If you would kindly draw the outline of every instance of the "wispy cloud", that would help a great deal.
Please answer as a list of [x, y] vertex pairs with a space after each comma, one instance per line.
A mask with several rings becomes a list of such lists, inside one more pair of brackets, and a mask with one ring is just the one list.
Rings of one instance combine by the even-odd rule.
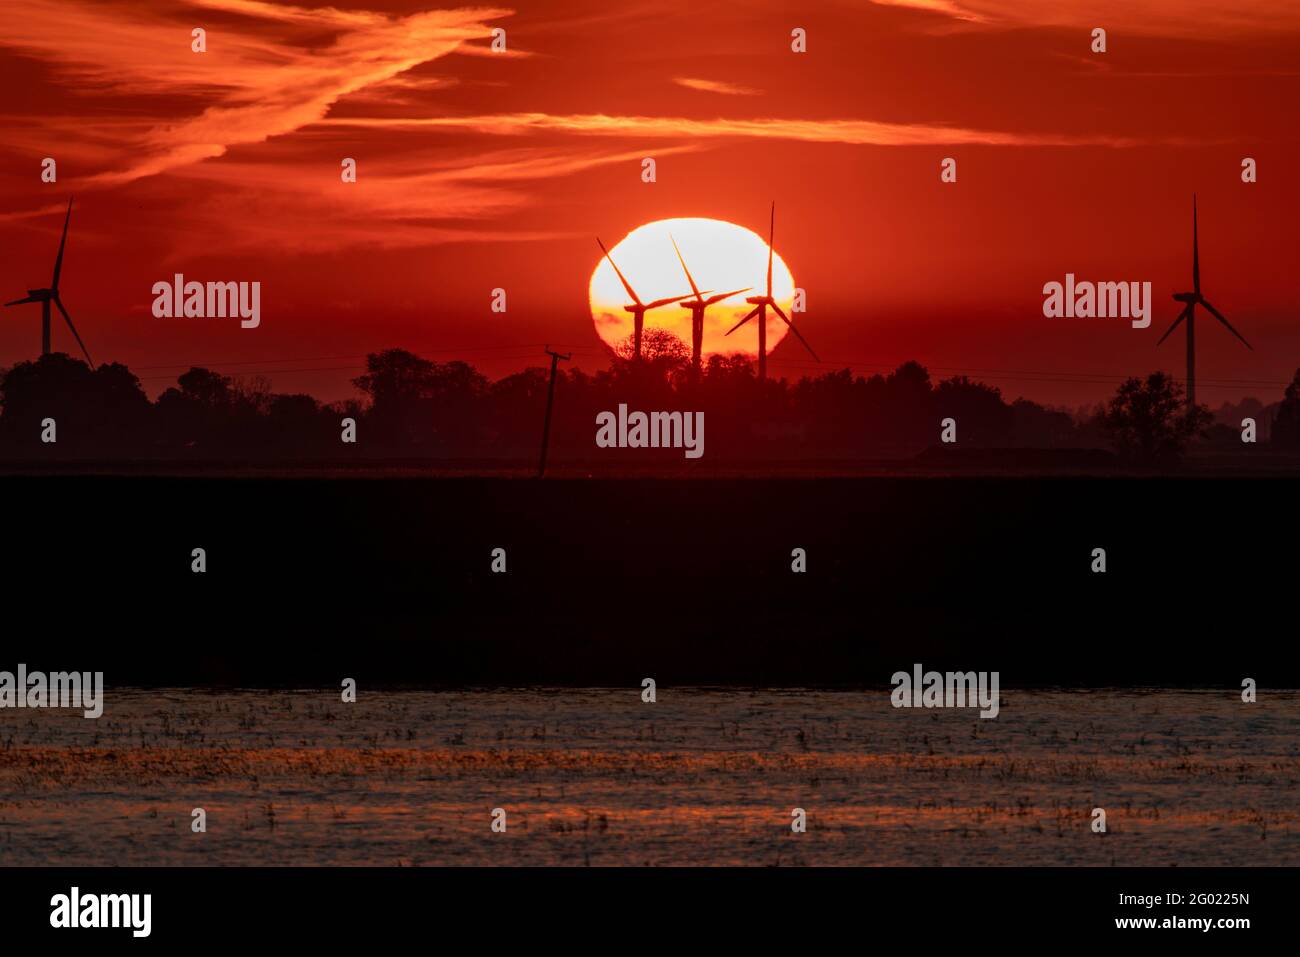
[[1120, 137], [1040, 133], [1003, 132], [932, 124], [905, 124], [853, 119], [826, 120], [777, 118], [696, 120], [680, 117], [616, 116], [601, 114], [577, 114], [516, 113], [508, 114], [407, 119], [365, 118], [339, 118], [325, 121], [327, 125], [397, 129], [467, 129], [486, 134], [515, 135], [549, 131], [584, 135], [632, 137], [645, 136], [674, 138], [685, 141], [695, 138], [762, 138], [859, 145], [907, 146], [975, 144], [1010, 146], [1070, 146], [1091, 145], [1121, 147], [1140, 145], [1138, 140]]
[[68, 207], [61, 202], [45, 205], [40, 207], [12, 212], [0, 213], [0, 222], [5, 223], [41, 220], [47, 217], [62, 214]]
[[940, 14], [955, 20], [991, 25], [1091, 28], [1098, 27], [1141, 35], [1217, 38], [1227, 35], [1260, 35], [1279, 31], [1300, 32], [1300, 5], [1293, 0], [1252, 0], [1248, 3], [1226, 3], [1221, 0], [1060, 0], [884, 0], [871, 0], [878, 5], [908, 7]]
[[674, 82], [686, 88], [699, 91], [728, 95], [750, 96], [761, 94], [760, 90], [732, 83], [704, 79], [681, 77], [675, 77]]
[[[181, 237], [175, 255], [270, 246], [293, 252], [316, 252], [364, 245], [385, 248], [427, 245], [453, 241], [549, 239], [568, 234], [545, 231], [506, 231], [492, 228], [492, 220], [537, 203], [537, 191], [517, 188], [528, 182], [557, 179], [601, 167], [639, 161], [643, 154], [637, 151], [526, 147], [436, 159], [409, 156], [362, 166], [356, 183], [343, 184], [337, 176], [322, 178], [318, 164], [237, 160], [193, 166], [176, 175], [190, 182], [221, 186], [204, 194], [215, 197], [200, 210], [191, 210], [189, 237]], [[237, 215], [242, 225], [237, 232], [222, 228], [222, 223]], [[692, 146], [677, 146], [662, 153], [673, 154], [692, 151]], [[209, 217], [211, 229], [195, 223], [195, 217]]]
[[985, 21], [985, 17], [964, 8], [959, 0], [870, 0], [878, 5], [908, 7], [943, 14], [957, 19], [978, 22]]
[[351, 95], [351, 102], [378, 101], [390, 104], [403, 104], [415, 101], [406, 94], [422, 94], [434, 91], [444, 91], [457, 87], [460, 81], [457, 77], [443, 76], [418, 77], [407, 74], [402, 74], [372, 85]]
[[[163, 14], [149, 14], [137, 8], [47, 0], [5, 0], [5, 23], [0, 45], [46, 60], [78, 84], [79, 92], [112, 95], [166, 94], [188, 98], [194, 111], [148, 126], [122, 145], [121, 163], [88, 178], [90, 184], [115, 185], [224, 155], [230, 147], [262, 142], [321, 120], [339, 99], [393, 79], [413, 68], [454, 52], [469, 40], [490, 35], [489, 21], [510, 13], [500, 9], [437, 10], [404, 16], [265, 3], [258, 0], [197, 0]], [[208, 24], [208, 53], [191, 53], [189, 25], [202, 25], [205, 10], [244, 18]], [[74, 128], [87, 118], [68, 116], [64, 124]], [[305, 42], [323, 32], [330, 35], [328, 42]]]

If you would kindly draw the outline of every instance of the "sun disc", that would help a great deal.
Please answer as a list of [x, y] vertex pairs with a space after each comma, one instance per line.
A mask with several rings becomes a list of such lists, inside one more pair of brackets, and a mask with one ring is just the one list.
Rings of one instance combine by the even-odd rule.
[[[744, 299], [765, 293], [768, 243], [755, 232], [730, 222], [704, 218], [676, 218], [651, 222], [636, 228], [608, 251], [642, 302], [691, 294], [691, 288], [673, 246], [674, 240], [703, 296], [744, 289], [705, 309], [701, 352], [705, 362], [710, 355], [738, 353], [758, 356], [757, 316], [727, 337], [726, 333], [755, 307]], [[633, 334], [633, 316], [623, 308], [631, 301], [609, 260], [602, 255], [591, 276], [589, 294], [593, 322], [603, 342], [617, 348]], [[678, 302], [646, 311], [644, 329], [667, 329], [691, 349], [691, 313]], [[778, 252], [773, 254], [773, 298], [789, 316], [794, 294], [793, 276]], [[786, 323], [769, 310], [767, 321], [767, 353], [787, 334]]]

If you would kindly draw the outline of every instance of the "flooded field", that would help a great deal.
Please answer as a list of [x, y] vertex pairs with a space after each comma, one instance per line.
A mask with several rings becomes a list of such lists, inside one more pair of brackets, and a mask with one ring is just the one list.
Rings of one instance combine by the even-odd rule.
[[[1004, 691], [999, 718], [981, 721], [973, 710], [893, 710], [886, 692], [723, 691], [661, 688], [656, 704], [642, 703], [638, 689], [418, 692], [366, 691], [357, 704], [343, 704], [337, 692], [114, 691], [99, 721], [64, 711], [0, 710], [0, 865], [294, 865], [298, 864], [469, 865], [1300, 865], [1300, 692], [1266, 692], [1249, 706], [1234, 691]], [[790, 832], [793, 808], [807, 811], [807, 833]], [[1108, 833], [1091, 832], [1092, 809], [1106, 810]], [[191, 811], [206, 809], [207, 833], [191, 832]], [[506, 833], [490, 830], [494, 807], [506, 811]]]

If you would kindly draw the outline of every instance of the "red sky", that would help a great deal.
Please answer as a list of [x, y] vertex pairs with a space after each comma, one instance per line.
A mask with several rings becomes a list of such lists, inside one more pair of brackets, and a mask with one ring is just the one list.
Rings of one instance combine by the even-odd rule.
[[[588, 370], [602, 362], [586, 299], [598, 234], [612, 243], [646, 220], [686, 216], [724, 218], [763, 233], [769, 202], [778, 203], [776, 245], [809, 298], [799, 324], [830, 370], [847, 364], [866, 374], [916, 357], [938, 377], [961, 371], [1037, 401], [1074, 405], [1104, 399], [1122, 376], [1184, 367], [1182, 334], [1154, 345], [1177, 314], [1170, 294], [1190, 287], [1191, 194], [1199, 194], [1203, 292], [1256, 347], [1251, 353], [1207, 317], [1198, 322], [1198, 397], [1212, 405], [1251, 394], [1272, 401], [1300, 364], [1296, 297], [1300, 195], [1295, 103], [1300, 103], [1300, 4], [1279, 0], [1236, 5], [1206, 0], [908, 0], [804, 3], [653, 3], [568, 0], [474, 9], [380, 0], [318, 8], [239, 0], [181, 2], [5, 0], [0, 36], [0, 227], [4, 300], [48, 283], [66, 197], [76, 196], [61, 293], [96, 361], [125, 361], [155, 394], [193, 363], [235, 374], [267, 373], [277, 390], [345, 398], [366, 352], [397, 345], [434, 358], [469, 358], [494, 377], [540, 362], [544, 342], [572, 348]], [[1095, 281], [1151, 280], [1156, 304], [1152, 327], [1136, 331], [1124, 320], [1045, 319], [1042, 286], [1069, 273]], [[191, 279], [261, 281], [262, 327], [246, 331], [234, 320], [154, 319], [151, 286], [179, 271]], [[40, 310], [26, 305], [0, 312], [0, 365], [36, 355]], [[789, 340], [772, 354], [773, 375], [817, 370]], [[940, 183], [939, 162], [957, 158], [958, 183]], [[358, 160], [358, 183], [340, 182], [341, 158]], [[1244, 156], [1258, 160], [1259, 183], [1240, 182]], [[1092, 28], [1107, 29], [1108, 53], [1090, 53]], [[40, 161], [57, 159], [58, 183], [41, 183]], [[190, 52], [192, 28], [207, 30], [208, 53]], [[657, 159], [657, 183], [641, 182], [641, 158]], [[489, 51], [492, 28], [506, 29], [507, 53]], [[66, 327], [55, 325], [55, 349], [76, 351]], [[490, 311], [493, 288], [507, 289], [508, 312]], [[793, 28], [807, 30], [807, 53], [790, 51]]]

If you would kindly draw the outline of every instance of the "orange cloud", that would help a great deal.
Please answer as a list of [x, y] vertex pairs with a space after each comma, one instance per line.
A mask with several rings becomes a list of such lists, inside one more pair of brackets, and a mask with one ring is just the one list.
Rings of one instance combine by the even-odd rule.
[[488, 134], [517, 135], [545, 131], [587, 135], [672, 137], [679, 139], [731, 137], [740, 138], [764, 138], [859, 145], [900, 146], [975, 144], [1015, 146], [1069, 146], [1092, 145], [1119, 147], [1139, 145], [1137, 140], [1119, 137], [1011, 133], [929, 124], [904, 124], [852, 119], [834, 120], [807, 120], [778, 118], [697, 120], [678, 117], [615, 116], [600, 114], [552, 115], [541, 112], [455, 117], [430, 117], [414, 119], [344, 118], [326, 120], [327, 125], [398, 129], [468, 129]]
[[672, 81], [686, 88], [704, 92], [708, 92], [729, 95], [757, 95], [762, 92], [756, 89], [720, 81], [713, 81], [704, 79], [677, 77]]
[[[552, 239], [567, 232], [504, 232], [477, 225], [448, 226], [449, 223], [484, 222], [538, 202], [538, 193], [512, 188], [512, 184], [562, 177], [613, 164], [638, 162], [644, 155], [638, 151], [591, 151], [550, 147], [512, 149], [431, 161], [426, 157], [406, 157], [361, 165], [356, 183], [343, 184], [336, 172], [323, 175], [319, 163], [296, 161], [263, 162], [228, 159], [220, 163], [193, 166], [176, 174], [192, 182], [222, 186], [221, 190], [203, 190], [209, 198], [202, 210], [191, 210], [188, 215], [192, 227], [196, 217], [210, 217], [210, 222], [178, 238], [177, 257], [219, 248], [237, 250], [270, 247], [297, 252], [318, 252], [366, 245], [388, 248], [429, 245], [454, 241]], [[661, 156], [692, 151], [691, 145], [661, 151]], [[238, 214], [240, 230], [228, 230], [226, 223]], [[196, 240], [200, 245], [192, 249], [183, 244]]]
[[1128, 0], [1052, 0], [1048, 3], [1023, 0], [871, 0], [878, 5], [909, 7], [939, 13], [958, 20], [988, 24], [1065, 27], [1084, 29], [1099, 27], [1112, 31], [1136, 34], [1215, 38], [1225, 35], [1263, 34], [1300, 31], [1300, 5], [1291, 0], [1253, 0], [1249, 3], [1226, 3], [1221, 0], [1148, 0], [1138, 3]]
[[984, 21], [984, 17], [964, 9], [957, 0], [871, 0], [878, 5], [909, 7], [944, 14], [960, 20], [977, 21]]
[[[341, 97], [390, 81], [410, 69], [457, 51], [467, 41], [491, 34], [486, 22], [510, 13], [499, 9], [438, 10], [402, 16], [263, 3], [256, 0], [194, 0], [181, 10], [150, 16], [138, 9], [50, 0], [6, 0], [6, 24], [0, 44], [49, 62], [81, 88], [79, 92], [124, 95], [159, 93], [190, 98], [195, 110], [172, 121], [152, 124], [121, 144], [117, 164], [88, 178], [91, 185], [116, 185], [223, 155], [233, 146], [262, 142], [321, 120]], [[238, 15], [250, 22], [231, 27], [225, 20], [207, 25], [207, 53], [191, 52], [190, 29], [202, 23], [204, 10]], [[333, 35], [329, 43], [301, 42], [324, 31]], [[87, 122], [82, 117], [68, 117], [63, 125], [73, 130]]]

